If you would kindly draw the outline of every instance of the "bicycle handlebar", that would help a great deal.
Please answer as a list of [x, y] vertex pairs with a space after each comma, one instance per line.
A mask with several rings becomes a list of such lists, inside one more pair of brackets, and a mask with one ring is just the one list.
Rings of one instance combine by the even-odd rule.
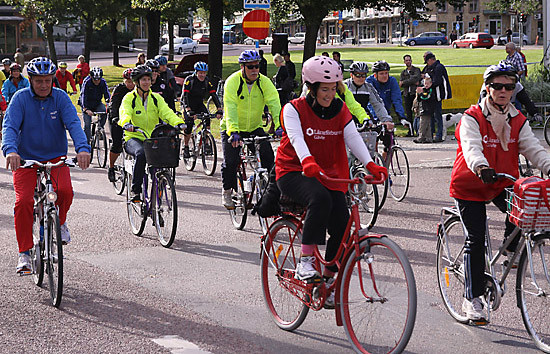
[[505, 173], [496, 173], [496, 180], [505, 178], [510, 180], [514, 182], [518, 179], [517, 178], [509, 174]]
[[274, 139], [270, 136], [253, 136], [255, 137], [245, 138], [241, 138], [242, 141], [246, 144], [252, 144], [256, 142], [260, 142], [266, 140], [272, 141], [270, 140]]
[[[381, 174], [383, 178], [379, 179], [375, 179], [375, 177], [371, 175], [365, 175], [364, 179], [362, 180], [359, 178], [350, 179], [334, 178], [328, 176], [322, 172], [320, 172], [319, 177], [323, 180], [329, 182], [339, 183], [352, 184], [359, 184], [364, 182], [368, 184], [383, 184], [385, 181], [387, 177], [385, 174]], [[304, 176], [303, 172], [302, 173]]]
[[77, 158], [68, 159], [68, 161], [66, 158], [62, 158], [61, 160], [55, 163], [48, 162], [44, 163], [34, 160], [25, 160], [21, 159], [21, 168], [31, 168], [36, 165], [36, 166], [46, 168], [51, 168], [63, 165], [64, 164], [70, 167], [75, 167], [77, 163]]

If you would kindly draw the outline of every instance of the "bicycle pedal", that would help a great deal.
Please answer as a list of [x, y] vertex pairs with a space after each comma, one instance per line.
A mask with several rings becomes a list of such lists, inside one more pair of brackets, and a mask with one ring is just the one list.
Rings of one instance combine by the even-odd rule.
[[319, 284], [323, 282], [324, 281], [322, 277], [318, 276], [313, 277], [308, 279], [305, 279], [304, 282], [308, 284]]
[[476, 320], [469, 320], [469, 325], [474, 326], [484, 326], [489, 324], [489, 321], [483, 318], [482, 319]]
[[19, 276], [25, 276], [32, 275], [32, 270], [23, 270], [19, 272], [18, 271]]

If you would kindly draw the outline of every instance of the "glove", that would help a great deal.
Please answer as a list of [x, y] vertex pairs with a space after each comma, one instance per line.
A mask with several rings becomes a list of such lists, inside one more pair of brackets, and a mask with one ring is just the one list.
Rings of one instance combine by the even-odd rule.
[[126, 123], [123, 127], [123, 129], [127, 131], [132, 132], [134, 131], [134, 126], [130, 123]]
[[187, 127], [187, 125], [183, 123], [181, 123], [177, 125], [177, 127], [180, 131], [184, 131]]
[[366, 168], [370, 174], [371, 173], [376, 179], [382, 179], [382, 175], [384, 175], [384, 180], [388, 175], [388, 173], [386, 168], [382, 166], [380, 166], [371, 161], [366, 166]]
[[216, 112], [216, 115], [223, 115], [223, 111], [224, 110], [220, 109]]
[[539, 113], [538, 113], [533, 116], [533, 121], [535, 122], [542, 123], [544, 121], [544, 117]]
[[314, 177], [319, 176], [319, 174], [323, 171], [320, 167], [316, 162], [313, 156], [309, 156], [305, 158], [301, 162], [303, 170], [303, 174], [307, 177]]
[[280, 138], [280, 136], [281, 138], [283, 134], [283, 130], [280, 126], [279, 129], [278, 127], [274, 134], [275, 136]]
[[232, 143], [233, 142], [237, 142], [241, 140], [241, 139], [240, 135], [236, 132], [232, 132], [230, 138], [229, 136], [228, 142]]
[[486, 184], [490, 184], [496, 182], [497, 179], [496, 174], [494, 169], [486, 166], [479, 166], [477, 169], [477, 174], [480, 179]]

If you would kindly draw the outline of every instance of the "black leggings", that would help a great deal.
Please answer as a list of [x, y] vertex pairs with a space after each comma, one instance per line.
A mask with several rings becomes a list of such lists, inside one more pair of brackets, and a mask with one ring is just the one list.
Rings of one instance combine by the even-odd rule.
[[[186, 129], [184, 130], [184, 134], [191, 134], [192, 130], [194, 126], [194, 119], [190, 118], [191, 117], [186, 117], [184, 120], [186, 125]], [[209, 113], [207, 109], [204, 105], [200, 106], [196, 106], [192, 108], [195, 108], [191, 110], [194, 114]], [[205, 121], [206, 125], [206, 126], [210, 126], [210, 118], [209, 118]]]
[[[282, 193], [298, 203], [305, 205], [307, 210], [302, 233], [302, 244], [309, 245], [324, 245], [326, 240], [326, 235], [327, 229], [330, 236], [326, 249], [325, 260], [330, 261], [335, 257], [342, 240], [349, 219], [349, 215], [344, 192], [329, 190], [316, 179], [303, 176], [301, 172], [290, 172], [279, 178], [277, 182], [278, 186]], [[337, 271], [337, 267], [327, 267], [332, 271]]]

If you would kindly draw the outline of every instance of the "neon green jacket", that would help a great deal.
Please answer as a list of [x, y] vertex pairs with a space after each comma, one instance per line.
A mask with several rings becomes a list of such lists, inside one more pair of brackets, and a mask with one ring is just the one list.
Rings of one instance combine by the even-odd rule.
[[[142, 100], [137, 93], [136, 89], [126, 94], [123, 99], [119, 109], [119, 119], [118, 124], [123, 127], [126, 123], [130, 123], [144, 131], [149, 138], [155, 126], [159, 123], [159, 119], [173, 126], [184, 123], [183, 119], [177, 116], [169, 107], [161, 95], [150, 91], [147, 101], [147, 110], [145, 110]], [[132, 138], [136, 138], [142, 141], [146, 138], [139, 132], [134, 132], [124, 131], [124, 139], [127, 141]]]
[[280, 127], [279, 117], [281, 109], [278, 93], [273, 83], [267, 77], [260, 74], [258, 79], [253, 84], [250, 92], [241, 71], [238, 71], [229, 76], [225, 82], [224, 91], [224, 115], [220, 123], [220, 130], [225, 131], [229, 135], [234, 132], [250, 132], [263, 126], [262, 116], [265, 104], [267, 105], [271, 114], [274, 119], [275, 129]]
[[345, 87], [344, 97], [344, 101], [352, 115], [358, 119], [360, 124], [364, 124], [363, 123], [365, 119], [371, 119], [365, 110], [361, 105], [361, 104], [356, 101], [352, 93], [346, 85], [344, 85]]

